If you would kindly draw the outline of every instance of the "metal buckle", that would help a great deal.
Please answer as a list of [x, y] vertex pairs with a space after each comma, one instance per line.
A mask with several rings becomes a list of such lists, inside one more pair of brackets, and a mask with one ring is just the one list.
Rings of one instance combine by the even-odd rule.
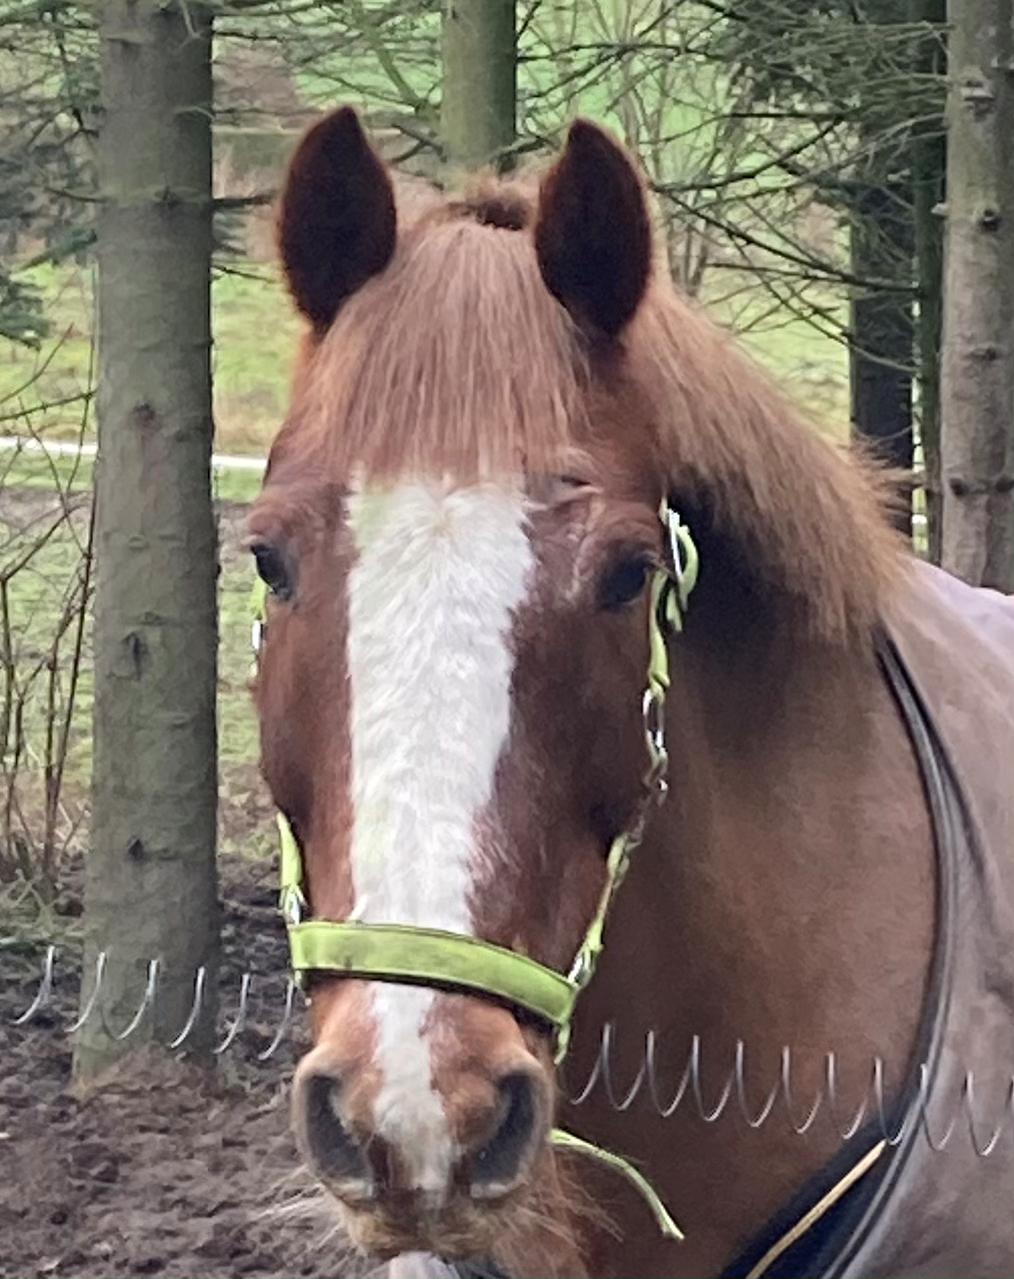
[[665, 754], [665, 732], [664, 701], [658, 690], [650, 686], [644, 692], [642, 707], [642, 713], [645, 733], [655, 751], [661, 754]]
[[671, 576], [675, 585], [681, 614], [685, 611], [691, 591], [696, 583], [698, 567], [698, 554], [689, 529], [682, 521], [678, 512], [666, 504], [663, 520], [667, 533]]
[[575, 959], [567, 979], [580, 989], [584, 987], [590, 979], [594, 969], [591, 957], [582, 946]]
[[283, 890], [282, 899], [279, 903], [279, 910], [285, 923], [289, 926], [296, 926], [302, 922], [305, 905], [305, 900], [300, 889], [294, 886], [290, 886]]
[[642, 711], [646, 738], [649, 744], [650, 766], [644, 778], [644, 784], [648, 791], [653, 793], [658, 803], [662, 803], [668, 793], [668, 784], [667, 777], [669, 760], [665, 737], [664, 695], [654, 687], [649, 686], [645, 691], [642, 706]]

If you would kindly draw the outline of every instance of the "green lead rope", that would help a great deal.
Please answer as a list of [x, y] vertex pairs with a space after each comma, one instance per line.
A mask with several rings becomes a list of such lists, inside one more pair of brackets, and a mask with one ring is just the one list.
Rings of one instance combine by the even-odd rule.
[[641, 1196], [654, 1217], [661, 1233], [664, 1237], [679, 1241], [686, 1237], [647, 1178], [628, 1160], [562, 1129], [552, 1129], [550, 1140], [553, 1145], [562, 1150], [589, 1157], [623, 1176]]

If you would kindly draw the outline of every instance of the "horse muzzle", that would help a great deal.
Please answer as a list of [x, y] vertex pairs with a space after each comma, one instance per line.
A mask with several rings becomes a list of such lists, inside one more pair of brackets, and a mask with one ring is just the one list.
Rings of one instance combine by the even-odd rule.
[[[389, 1254], [422, 1249], [468, 1256], [485, 1243], [481, 1223], [524, 1189], [540, 1153], [546, 1149], [553, 1107], [552, 1069], [507, 1010], [469, 997], [387, 986], [374, 1001], [371, 982], [336, 982], [331, 1007], [323, 1016], [315, 1046], [298, 1066], [293, 1091], [293, 1122], [307, 1165], [345, 1207], [351, 1232], [371, 1239], [370, 1251]], [[415, 1005], [426, 1010], [416, 1016], [416, 1039], [404, 1035]]]

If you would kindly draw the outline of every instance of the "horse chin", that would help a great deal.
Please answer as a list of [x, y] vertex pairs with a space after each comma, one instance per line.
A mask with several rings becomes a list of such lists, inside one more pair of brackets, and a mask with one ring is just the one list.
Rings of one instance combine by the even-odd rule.
[[382, 1279], [508, 1279], [499, 1269], [486, 1261], [462, 1262], [452, 1262], [445, 1258], [429, 1253], [414, 1252], [401, 1254], [387, 1263], [382, 1272]]
[[454, 1199], [436, 1213], [414, 1213], [403, 1207], [378, 1208], [374, 1205], [362, 1209], [341, 1205], [344, 1231], [357, 1250], [388, 1264], [380, 1273], [388, 1279], [453, 1279], [473, 1275], [489, 1276], [503, 1273], [489, 1262], [497, 1245], [511, 1230], [514, 1213], [507, 1203], [493, 1208], [464, 1199]]

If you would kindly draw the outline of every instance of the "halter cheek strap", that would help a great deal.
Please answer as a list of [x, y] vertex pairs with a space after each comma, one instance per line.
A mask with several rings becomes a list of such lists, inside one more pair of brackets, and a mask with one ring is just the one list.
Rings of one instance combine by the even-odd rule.
[[[673, 509], [663, 502], [659, 514], [666, 533], [667, 563], [652, 575], [649, 602], [649, 663], [642, 707], [648, 764], [641, 797], [630, 824], [613, 839], [606, 860], [606, 879], [596, 910], [568, 973], [561, 973], [523, 954], [472, 937], [425, 927], [307, 919], [300, 849], [285, 818], [278, 814], [280, 841], [280, 909], [288, 929], [292, 966], [297, 982], [304, 986], [307, 973], [317, 972], [460, 991], [498, 1000], [534, 1015], [551, 1029], [554, 1037], [554, 1060], [559, 1064], [568, 1050], [576, 1000], [593, 976], [602, 950], [607, 916], [628, 869], [631, 855], [641, 842], [650, 812], [666, 797], [668, 764], [664, 715], [669, 679], [667, 637], [682, 630], [684, 613], [698, 573], [698, 555], [690, 533]], [[592, 1157], [625, 1177], [648, 1203], [664, 1235], [682, 1239], [681, 1232], [650, 1184], [628, 1160], [560, 1130], [553, 1130], [554, 1145]], [[258, 581], [254, 597], [254, 649], [258, 652], [266, 634], [266, 586]]]

